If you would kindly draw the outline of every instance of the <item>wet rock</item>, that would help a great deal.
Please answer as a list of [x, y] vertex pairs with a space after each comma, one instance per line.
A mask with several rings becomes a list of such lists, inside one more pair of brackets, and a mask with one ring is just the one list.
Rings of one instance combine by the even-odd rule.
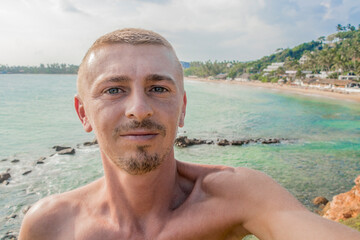
[[17, 234], [11, 231], [8, 231], [5, 235], [1, 237], [1, 240], [17, 240]]
[[23, 171], [22, 175], [27, 175], [32, 172], [32, 170], [29, 170], [24, 172]]
[[14, 159], [10, 162], [13, 163], [17, 163], [21, 161], [18, 159]]
[[57, 152], [67, 149], [71, 149], [71, 147], [57, 146], [58, 145], [54, 146], [53, 145], [53, 150], [54, 148], [56, 152]]
[[44, 164], [44, 159], [45, 161], [46, 157], [41, 157], [34, 163], [37, 164]]
[[244, 140], [233, 140], [232, 142], [231, 140], [231, 145], [237, 146], [235, 145], [240, 146], [246, 143], [245, 142]]
[[280, 143], [280, 139], [264, 139], [266, 140], [262, 140], [261, 143], [264, 144], [273, 144]]
[[175, 139], [175, 146], [181, 147], [182, 148], [194, 145], [205, 144], [206, 144], [206, 142], [205, 140], [197, 139], [196, 138], [192, 139], [187, 138], [187, 136], [181, 136]]
[[325, 206], [329, 201], [325, 197], [319, 196], [315, 198], [314, 198], [312, 202], [313, 202], [314, 205], [318, 206], [322, 204]]
[[4, 158], [6, 159], [1, 159], [0, 161], [3, 162], [7, 161], [9, 159]]
[[17, 216], [17, 214], [13, 214], [9, 216], [8, 215], [7, 219], [11, 219], [9, 218], [15, 219]]
[[345, 220], [345, 219], [357, 217], [360, 213], [360, 174], [354, 181], [356, 185], [349, 191], [344, 193], [339, 194], [333, 197], [332, 201], [327, 204], [323, 211], [323, 217], [336, 221]]
[[206, 144], [210, 144], [208, 145], [213, 144], [214, 144], [214, 141], [212, 140], [208, 140], [207, 139]]
[[3, 182], [8, 180], [11, 176], [8, 172], [4, 172], [6, 173], [1, 173], [0, 176], [0, 183], [4, 183]]
[[61, 150], [57, 152], [59, 155], [71, 155], [75, 154], [75, 149], [73, 148], [68, 148]]
[[98, 142], [96, 138], [92, 141], [90, 142], [84, 142], [83, 145], [86, 146], [90, 146], [98, 144]]
[[217, 144], [217, 145], [222, 146], [230, 145], [230, 142], [226, 139], [222, 139], [218, 141]]

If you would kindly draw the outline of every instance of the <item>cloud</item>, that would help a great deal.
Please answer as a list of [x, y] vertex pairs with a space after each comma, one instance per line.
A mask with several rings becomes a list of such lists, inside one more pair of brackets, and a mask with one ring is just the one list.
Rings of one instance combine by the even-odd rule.
[[62, 11], [66, 12], [75, 13], [83, 13], [82, 11], [77, 8], [71, 3], [67, 0], [59, 0], [59, 7]]
[[165, 36], [175, 47], [180, 58], [184, 60], [239, 60], [243, 61], [255, 59], [272, 53], [276, 49], [290, 47], [333, 33], [336, 29], [337, 24], [346, 25], [350, 23], [357, 26], [360, 22], [360, 5], [357, 0], [279, 0], [275, 1], [263, 0], [156, 0], [147, 1], [143, 0], [102, 0], [100, 4], [99, 0], [30, 0], [24, 1], [2, 0], [2, 8], [0, 8], [0, 27], [2, 34], [0, 41], [0, 64], [33, 64], [59, 62], [78, 64], [88, 48], [96, 38], [101, 35], [119, 28], [130, 27], [140, 27], [156, 31]]

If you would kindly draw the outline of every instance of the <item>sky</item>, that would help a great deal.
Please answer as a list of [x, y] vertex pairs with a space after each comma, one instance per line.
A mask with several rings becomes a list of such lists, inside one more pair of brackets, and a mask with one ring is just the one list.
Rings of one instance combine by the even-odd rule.
[[121, 28], [134, 27], [149, 29], [159, 33], [169, 40], [174, 47], [180, 60], [185, 61], [233, 61], [246, 61], [255, 60], [273, 53], [279, 48], [288, 48], [334, 33], [338, 24], [346, 25], [351, 24], [357, 27], [360, 23], [360, 0], [197, 0], [43, 0], [0, 0], [0, 65], [17, 65], [30, 66], [51, 63], [63, 63], [79, 65], [86, 51], [97, 38], [104, 34]]

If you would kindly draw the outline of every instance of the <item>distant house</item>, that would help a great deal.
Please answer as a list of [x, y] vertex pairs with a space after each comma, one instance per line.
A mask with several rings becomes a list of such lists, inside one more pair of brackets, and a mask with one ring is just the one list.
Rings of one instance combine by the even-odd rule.
[[331, 71], [327, 72], [325, 71], [321, 71], [320, 74], [313, 74], [313, 76], [314, 78], [325, 79], [331, 74], [335, 72]]
[[272, 65], [266, 66], [268, 67], [264, 69], [264, 72], [269, 72], [276, 71], [279, 67], [283, 67], [284, 66], [284, 62], [277, 62], [275, 63], [270, 64]]
[[360, 77], [356, 75], [353, 73], [349, 73], [346, 75], [340, 75], [338, 78], [338, 80], [355, 80], [355, 81], [359, 80]]
[[305, 64], [305, 62], [309, 60], [309, 57], [307, 55], [303, 55], [299, 60], [299, 64]]

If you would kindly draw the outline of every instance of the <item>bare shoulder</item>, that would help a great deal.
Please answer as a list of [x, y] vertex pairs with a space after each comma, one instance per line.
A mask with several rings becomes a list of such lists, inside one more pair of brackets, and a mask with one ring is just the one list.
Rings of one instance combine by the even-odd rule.
[[32, 206], [25, 216], [23, 220], [19, 240], [42, 239], [48, 239], [52, 236], [56, 236], [56, 231], [61, 231], [64, 220], [68, 218], [76, 208], [74, 202], [67, 197], [63, 197], [67, 194], [60, 194], [54, 195], [42, 199]]
[[282, 186], [269, 176], [263, 172], [243, 167], [234, 168], [228, 167], [230, 168], [221, 168], [206, 175], [203, 179], [202, 185], [204, 190], [211, 196], [219, 198], [225, 203], [233, 206], [233, 210], [237, 212], [237, 216], [241, 216], [241, 221], [245, 221], [258, 215], [266, 213], [271, 215], [271, 213], [279, 211], [305, 210], [304, 206]]
[[68, 232], [83, 203], [83, 199], [82, 198], [93, 184], [90, 184], [84, 187], [60, 194], [51, 195], [40, 200], [31, 207], [24, 217], [21, 228], [19, 239], [22, 240], [30, 240], [37, 239], [35, 240], [48, 239], [57, 239], [57, 237], [63, 236], [64, 232]]

